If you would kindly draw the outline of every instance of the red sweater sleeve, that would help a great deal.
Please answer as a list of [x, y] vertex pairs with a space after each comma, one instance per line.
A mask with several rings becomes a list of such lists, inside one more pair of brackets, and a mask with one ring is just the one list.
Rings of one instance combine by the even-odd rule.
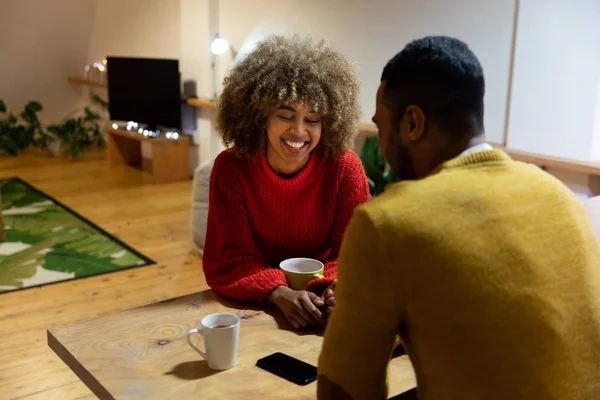
[[368, 201], [370, 197], [368, 181], [361, 162], [358, 156], [352, 152], [347, 152], [340, 161], [339, 168], [339, 178], [340, 182], [337, 195], [335, 220], [331, 231], [330, 238], [331, 247], [328, 259], [324, 268], [324, 278], [311, 281], [307, 286], [306, 290], [319, 293], [326, 289], [333, 281], [337, 276], [337, 271], [338, 259], [342, 243], [344, 232], [357, 206]]
[[203, 257], [203, 267], [207, 283], [216, 292], [224, 296], [240, 300], [246, 300], [265, 301], [268, 295], [279, 286], [287, 286], [285, 277], [281, 271], [271, 268], [265, 264], [260, 253], [254, 243], [240, 183], [237, 180], [235, 169], [231, 154], [221, 154], [215, 161], [210, 180], [209, 201], [209, 209], [205, 247]]

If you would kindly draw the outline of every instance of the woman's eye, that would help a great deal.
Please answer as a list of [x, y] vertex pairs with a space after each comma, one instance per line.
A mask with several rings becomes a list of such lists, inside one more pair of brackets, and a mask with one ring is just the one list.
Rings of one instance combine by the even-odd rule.
[[314, 125], [319, 123], [319, 120], [305, 120], [305, 122], [309, 124]]
[[280, 114], [279, 118], [285, 121], [291, 121], [293, 118], [294, 117], [281, 115]]

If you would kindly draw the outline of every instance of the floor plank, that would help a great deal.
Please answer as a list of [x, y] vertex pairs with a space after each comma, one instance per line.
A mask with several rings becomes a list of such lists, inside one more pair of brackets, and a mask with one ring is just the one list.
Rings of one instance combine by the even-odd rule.
[[90, 318], [206, 289], [200, 259], [196, 256], [191, 243], [190, 221], [191, 181], [155, 185], [147, 173], [128, 167], [108, 168], [102, 153], [96, 153], [74, 162], [62, 158], [44, 157], [26, 154], [18, 157], [0, 157], [0, 178], [19, 177], [61, 202], [147, 256], [155, 260], [158, 264], [113, 273], [9, 293], [0, 294], [0, 396], [3, 400], [28, 399], [90, 400], [95, 397], [46, 345], [46, 329], [52, 326]]

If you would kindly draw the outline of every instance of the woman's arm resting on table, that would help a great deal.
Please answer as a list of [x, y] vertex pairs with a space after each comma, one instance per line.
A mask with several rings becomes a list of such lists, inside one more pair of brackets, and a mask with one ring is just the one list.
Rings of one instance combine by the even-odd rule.
[[282, 272], [265, 264], [261, 255], [254, 243], [251, 228], [249, 224], [247, 212], [241, 189], [235, 178], [235, 167], [227, 159], [230, 155], [219, 156], [215, 162], [210, 180], [209, 207], [206, 240], [203, 259], [203, 267], [207, 283], [216, 292], [224, 296], [240, 300], [266, 301], [270, 293], [280, 286], [287, 286], [285, 278]]

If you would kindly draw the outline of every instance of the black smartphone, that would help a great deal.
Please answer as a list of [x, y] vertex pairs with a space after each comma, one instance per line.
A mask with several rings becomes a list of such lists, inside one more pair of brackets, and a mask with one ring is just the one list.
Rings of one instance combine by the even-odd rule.
[[317, 380], [317, 369], [316, 367], [285, 354], [278, 352], [261, 359], [257, 361], [256, 365], [261, 368], [276, 375], [299, 385], [306, 385]]

